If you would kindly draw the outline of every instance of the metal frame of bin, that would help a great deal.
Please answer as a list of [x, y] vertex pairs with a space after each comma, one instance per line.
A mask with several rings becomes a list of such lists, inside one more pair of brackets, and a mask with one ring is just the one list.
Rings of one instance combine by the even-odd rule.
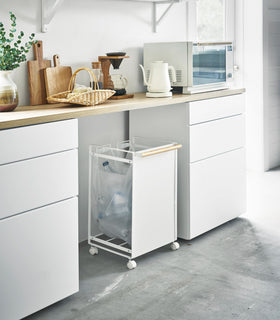
[[[133, 270], [136, 266], [136, 262], [132, 259], [163, 246], [171, 243], [171, 250], [177, 250], [180, 245], [176, 242], [177, 238], [177, 150], [183, 146], [176, 143], [166, 143], [163, 145], [155, 147], [148, 147], [143, 143], [136, 143], [140, 138], [137, 137], [120, 143], [123, 148], [113, 148], [109, 145], [99, 147], [105, 150], [109, 150], [122, 153], [129, 155], [128, 159], [117, 157], [93, 150], [93, 146], [90, 146], [89, 155], [89, 188], [88, 211], [88, 242], [90, 246], [90, 254], [94, 255], [98, 253], [98, 248], [105, 250], [124, 257], [128, 259], [127, 267]], [[92, 203], [91, 199], [92, 189], [92, 157], [99, 157], [105, 159], [124, 162], [132, 165], [132, 215], [131, 238], [131, 248], [127, 242], [113, 237], [111, 238], [102, 233], [92, 235]], [[133, 151], [123, 150], [132, 146], [142, 150]]]

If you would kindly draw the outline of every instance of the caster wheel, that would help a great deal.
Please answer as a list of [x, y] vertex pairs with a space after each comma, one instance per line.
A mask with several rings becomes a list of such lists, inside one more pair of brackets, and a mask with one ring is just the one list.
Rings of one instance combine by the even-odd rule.
[[135, 261], [133, 260], [129, 260], [127, 264], [127, 268], [131, 270], [135, 268], [136, 268], [137, 265]]
[[177, 242], [173, 242], [170, 247], [171, 249], [171, 250], [175, 251], [179, 249], [180, 247], [179, 243]]
[[89, 253], [92, 255], [97, 255], [98, 253], [98, 248], [94, 247], [92, 247], [89, 249]]

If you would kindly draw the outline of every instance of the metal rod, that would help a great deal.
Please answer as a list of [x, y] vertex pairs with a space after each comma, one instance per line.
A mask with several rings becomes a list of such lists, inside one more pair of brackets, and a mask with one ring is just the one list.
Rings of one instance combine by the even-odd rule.
[[93, 246], [97, 246], [96, 247], [107, 251], [124, 257], [130, 259], [132, 258], [131, 254], [129, 255], [118, 252], [112, 249], [111, 249], [104, 247], [101, 245], [93, 243], [89, 243]]
[[127, 242], [125, 242], [118, 244], [121, 246], [125, 246], [123, 245], [127, 244]]
[[156, 2], [153, 2], [152, 5], [152, 11], [153, 27], [153, 31], [155, 34], [156, 30], [157, 23], [156, 18]]
[[92, 146], [90, 146], [89, 159], [89, 170], [88, 193], [88, 239], [90, 239], [91, 235], [91, 199], [92, 183], [91, 179], [92, 181]]
[[112, 156], [100, 154], [95, 153], [95, 156], [99, 158], [101, 158], [113, 160], [121, 162], [129, 163], [129, 164], [133, 163], [133, 161], [128, 159], [120, 158]]
[[102, 243], [100, 244], [106, 245], [113, 248], [123, 251], [130, 253], [131, 253], [131, 249], [126, 248], [122, 247], [119, 245], [112, 243], [108, 243], [107, 240], [105, 240], [99, 239], [93, 236], [90, 239], [95, 242]]
[[99, 233], [101, 234], [98, 234], [94, 237], [98, 237], [104, 235], [103, 233]]

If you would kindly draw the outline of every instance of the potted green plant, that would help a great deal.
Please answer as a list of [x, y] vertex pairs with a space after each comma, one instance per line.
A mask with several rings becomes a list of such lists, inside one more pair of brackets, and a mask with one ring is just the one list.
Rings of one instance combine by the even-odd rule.
[[10, 27], [7, 31], [1, 21], [0, 24], [0, 111], [12, 111], [17, 107], [18, 103], [18, 94], [16, 85], [10, 77], [12, 70], [18, 68], [20, 65], [20, 63], [26, 61], [26, 55], [29, 51], [32, 45], [35, 34], [33, 33], [29, 36], [29, 40], [23, 44], [22, 41], [24, 36], [24, 32], [20, 31], [16, 36], [16, 15], [9, 11], [11, 23]]

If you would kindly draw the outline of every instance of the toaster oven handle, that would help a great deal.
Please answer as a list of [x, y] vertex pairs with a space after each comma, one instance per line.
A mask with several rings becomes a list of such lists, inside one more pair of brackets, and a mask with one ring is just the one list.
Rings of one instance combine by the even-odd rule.
[[198, 43], [194, 43], [198, 46], [202, 46], [217, 45], [232, 45], [232, 42], [218, 42], [202, 43], [196, 42]]

